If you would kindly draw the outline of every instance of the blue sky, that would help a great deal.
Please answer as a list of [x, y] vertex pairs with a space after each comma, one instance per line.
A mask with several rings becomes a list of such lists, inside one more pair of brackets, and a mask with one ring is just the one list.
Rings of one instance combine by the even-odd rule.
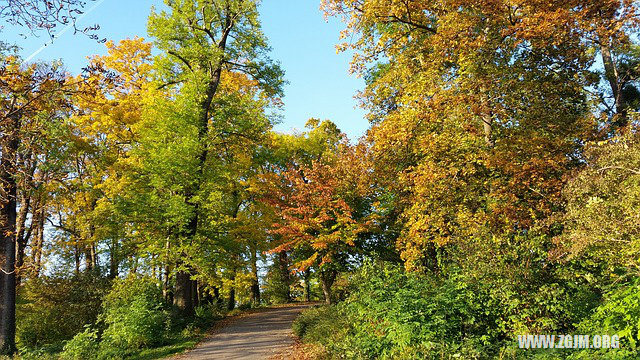
[[[364, 118], [365, 111], [359, 108], [354, 95], [364, 87], [364, 81], [348, 72], [351, 54], [345, 53], [336, 54], [335, 44], [339, 42], [339, 32], [343, 25], [336, 19], [325, 20], [319, 9], [319, 0], [264, 0], [261, 9], [262, 25], [273, 49], [272, 57], [280, 62], [286, 73], [286, 78], [289, 82], [285, 89], [283, 122], [275, 128], [279, 131], [289, 132], [295, 129], [302, 129], [307, 119], [313, 117], [332, 120], [353, 140], [363, 135], [369, 125]], [[78, 28], [98, 23], [101, 28], [98, 35], [115, 41], [136, 36], [146, 37], [146, 21], [152, 4], [160, 4], [162, 0], [105, 0], [79, 21]], [[69, 71], [77, 74], [87, 63], [86, 56], [105, 53], [104, 44], [99, 44], [80, 34], [73, 35], [73, 31], [68, 31], [38, 53], [33, 60], [45, 60], [62, 59]], [[17, 44], [23, 49], [21, 53], [25, 59], [49, 41], [48, 35], [43, 33], [38, 37], [28, 34], [26, 40], [18, 34], [27, 31], [6, 25], [2, 32], [3, 41]], [[89, 2], [87, 10], [94, 4]]]

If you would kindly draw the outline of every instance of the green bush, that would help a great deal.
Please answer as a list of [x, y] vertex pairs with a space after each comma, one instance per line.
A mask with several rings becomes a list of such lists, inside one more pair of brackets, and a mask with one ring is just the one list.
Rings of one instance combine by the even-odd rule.
[[329, 339], [338, 339], [342, 337], [342, 333], [339, 329], [344, 329], [346, 325], [339, 315], [336, 306], [320, 306], [313, 307], [302, 312], [296, 319], [293, 324], [293, 330], [294, 334], [306, 342], [325, 342]]
[[461, 276], [453, 275], [443, 281], [438, 281], [430, 277], [407, 273], [395, 266], [366, 264], [352, 281], [355, 289], [339, 308], [342, 315], [349, 319], [350, 327], [344, 341], [327, 345], [335, 352], [346, 353], [355, 358], [421, 358], [438, 357], [443, 354], [452, 355], [456, 354], [465, 358], [475, 358], [479, 353], [488, 351], [487, 347], [498, 342], [494, 315], [490, 309], [485, 306], [487, 302], [480, 291], [465, 281]]
[[620, 336], [620, 349], [616, 350], [611, 349], [591, 350], [586, 350], [572, 354], [571, 359], [640, 359], [640, 280], [636, 279], [632, 284], [620, 286], [612, 291], [605, 297], [605, 301], [596, 309], [591, 316], [580, 323], [577, 328], [577, 334], [605, 334], [612, 335], [616, 334]]
[[224, 315], [220, 308], [214, 304], [207, 304], [196, 307], [194, 311], [194, 325], [199, 328], [208, 328], [216, 320], [223, 319]]
[[75, 335], [74, 338], [66, 343], [60, 357], [63, 360], [82, 360], [96, 358], [99, 350], [98, 336], [97, 331], [88, 327], [84, 331]]
[[500, 343], [499, 334], [496, 330], [495, 315], [485, 306], [487, 302], [478, 290], [455, 274], [441, 282], [429, 277], [406, 273], [399, 266], [367, 263], [351, 279], [350, 294], [345, 301], [336, 306], [315, 308], [304, 311], [294, 324], [294, 332], [305, 341], [319, 343], [325, 347], [333, 356], [352, 359], [400, 359], [433, 358], [456, 356], [462, 358], [478, 358], [484, 353], [495, 350], [489, 348]]
[[100, 317], [106, 327], [102, 335], [102, 346], [110, 349], [132, 350], [159, 344], [164, 341], [169, 314], [165, 307], [161, 291], [154, 279], [130, 277], [126, 279], [115, 282], [111, 291], [105, 298], [103, 305], [103, 312]]
[[100, 311], [102, 298], [109, 288], [110, 284], [109, 280], [97, 277], [93, 274], [82, 274], [69, 278], [43, 276], [28, 281], [20, 288], [17, 309], [17, 337], [20, 346], [28, 348], [41, 347], [47, 345], [61, 348], [63, 341], [71, 339], [76, 334], [84, 329], [86, 325], [94, 324]]

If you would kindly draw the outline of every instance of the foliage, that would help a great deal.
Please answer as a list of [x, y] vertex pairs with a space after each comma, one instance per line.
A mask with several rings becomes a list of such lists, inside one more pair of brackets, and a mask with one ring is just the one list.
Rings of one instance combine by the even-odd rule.
[[564, 192], [568, 203], [566, 213], [563, 219], [564, 233], [556, 239], [559, 246], [554, 255], [559, 258], [579, 259], [602, 267], [603, 277], [601, 281], [605, 284], [619, 281], [630, 275], [636, 276], [638, 272], [638, 256], [640, 235], [637, 224], [640, 206], [640, 138], [637, 129], [632, 127], [624, 134], [599, 143], [589, 145], [587, 153], [587, 166], [569, 183]]
[[[9, 263], [0, 283], [9, 292], [2, 306], [2, 353], [12, 353], [12, 282], [19, 277], [18, 337], [25, 356], [59, 350], [65, 340], [64, 359], [133, 357], [160, 345], [178, 348], [200, 336], [201, 330], [223, 315], [219, 303], [242, 308], [289, 301], [322, 290], [326, 302], [340, 301], [339, 305], [308, 309], [294, 324], [295, 333], [335, 357], [370, 358], [604, 357], [635, 357], [638, 347], [638, 283], [640, 184], [639, 115], [640, 61], [638, 4], [631, 0], [322, 0], [326, 14], [342, 16], [346, 26], [339, 50], [354, 50], [353, 69], [367, 81], [360, 96], [372, 126], [360, 142], [350, 142], [333, 122], [309, 119], [305, 131], [285, 134], [272, 131], [283, 97], [284, 71], [269, 55], [270, 47], [261, 27], [258, 0], [167, 0], [149, 16], [148, 31], [154, 44], [138, 38], [106, 43], [107, 55], [92, 57], [82, 76], [67, 75], [61, 64], [25, 64], [18, 56], [0, 53], [1, 127], [0, 196], [0, 261]], [[517, 334], [617, 332], [623, 336], [625, 350], [611, 353], [588, 351], [519, 354], [513, 345]], [[55, 0], [42, 7], [30, 1], [11, 1], [0, 13], [11, 21], [52, 30], [52, 24], [72, 22], [82, 1]], [[47, 262], [74, 276], [43, 277]], [[260, 268], [263, 258], [269, 264], [265, 278]], [[17, 272], [11, 272], [15, 252]]]
[[274, 304], [281, 304], [290, 301], [290, 294], [291, 288], [290, 279], [284, 277], [280, 268], [275, 262], [269, 266], [265, 279], [263, 297], [267, 303]]
[[202, 329], [206, 329], [217, 320], [223, 319], [224, 315], [221, 310], [217, 305], [213, 304], [208, 304], [196, 307], [194, 311], [194, 316], [193, 325], [198, 328]]
[[369, 110], [372, 127], [368, 135], [378, 172], [373, 176], [400, 200], [394, 204], [402, 225], [398, 246], [408, 269], [420, 269], [429, 261], [434, 262], [432, 248], [459, 244], [478, 234], [514, 234], [527, 231], [562, 209], [561, 193], [567, 172], [578, 165], [583, 143], [593, 134], [597, 120], [591, 112], [587, 88], [598, 81], [591, 68], [596, 52], [588, 39], [613, 36], [621, 43], [629, 39], [629, 32], [611, 33], [613, 28], [631, 30], [637, 21], [631, 1], [591, 1], [576, 7], [567, 6], [566, 1], [523, 1], [517, 5], [490, 1], [465, 2], [457, 1], [389, 1], [327, 0], [322, 3], [329, 15], [342, 15], [348, 24], [343, 36], [354, 40], [340, 47], [355, 49], [354, 69], [368, 77], [368, 82], [362, 98]]
[[283, 220], [274, 224], [273, 233], [279, 235], [284, 241], [271, 251], [290, 250], [303, 247], [310, 249], [308, 258], [300, 260], [298, 264], [300, 270], [304, 270], [313, 265], [322, 266], [337, 260], [349, 253], [350, 249], [355, 247], [359, 235], [366, 230], [370, 223], [360, 215], [354, 205], [364, 194], [358, 186], [364, 171], [357, 159], [356, 150], [345, 141], [339, 145], [335, 154], [328, 154], [313, 162], [310, 167], [302, 165], [288, 170], [284, 175], [285, 185], [283, 191], [274, 197], [287, 199], [277, 204], [278, 214]]
[[159, 344], [163, 342], [167, 328], [168, 313], [165, 309], [161, 291], [154, 279], [130, 277], [123, 280], [115, 282], [113, 288], [105, 298], [101, 318], [106, 327], [102, 335], [102, 346], [112, 349], [132, 350]]
[[332, 307], [324, 307], [306, 311], [295, 321], [294, 330], [306, 342], [322, 344], [331, 356], [358, 359], [383, 358], [456, 358], [490, 358], [518, 351], [512, 349], [516, 334], [565, 332], [569, 328], [562, 322], [581, 319], [585, 315], [571, 312], [583, 305], [579, 293], [560, 282], [551, 286], [547, 280], [529, 284], [517, 275], [510, 279], [496, 273], [481, 280], [453, 268], [445, 277], [404, 272], [399, 266], [381, 262], [376, 263], [368, 261], [350, 278], [348, 295], [344, 302]]
[[17, 315], [18, 321], [17, 336], [20, 344], [30, 348], [58, 344], [63, 341], [71, 339], [76, 333], [80, 332], [88, 325], [95, 323], [100, 311], [101, 304], [103, 297], [109, 289], [110, 281], [96, 277], [91, 274], [85, 274], [70, 278], [48, 277], [42, 277], [28, 281], [21, 289], [21, 298], [18, 306]]
[[443, 354], [458, 354], [464, 358], [475, 357], [480, 353], [488, 353], [492, 346], [498, 346], [501, 333], [496, 328], [496, 308], [490, 306], [485, 293], [480, 289], [476, 288], [462, 277], [454, 275], [443, 281], [436, 280], [405, 273], [399, 268], [386, 265], [378, 266], [369, 264], [364, 266], [353, 281], [354, 291], [340, 308], [341, 313], [350, 319], [351, 324], [344, 342], [334, 345], [334, 351], [344, 351], [356, 358], [387, 358], [438, 357]]
[[620, 336], [620, 350], [585, 351], [575, 356], [575, 358], [579, 359], [598, 356], [604, 359], [612, 359], [637, 358], [640, 353], [640, 325], [638, 321], [640, 314], [640, 280], [636, 279], [632, 283], [616, 286], [618, 287], [605, 296], [601, 305], [595, 309], [591, 316], [585, 319], [579, 323], [576, 330], [581, 334], [607, 334], [612, 335], [616, 334]]
[[77, 334], [71, 340], [66, 343], [60, 356], [62, 359], [69, 360], [82, 360], [92, 358], [96, 358], [99, 350], [98, 334], [96, 330], [92, 330], [89, 326], [84, 331]]
[[335, 305], [326, 305], [322, 306], [315, 306], [304, 311], [297, 317], [293, 324], [293, 333], [305, 342], [310, 342], [325, 343], [331, 341], [339, 341], [345, 334], [347, 323], [344, 317], [338, 314]]

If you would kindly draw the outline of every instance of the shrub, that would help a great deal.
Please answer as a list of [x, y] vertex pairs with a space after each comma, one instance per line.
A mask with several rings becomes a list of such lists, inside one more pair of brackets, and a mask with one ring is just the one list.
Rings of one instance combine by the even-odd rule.
[[492, 343], [499, 343], [494, 314], [485, 306], [486, 301], [478, 290], [455, 274], [443, 281], [438, 281], [431, 277], [403, 272], [402, 268], [392, 265], [367, 263], [351, 279], [351, 290], [346, 300], [336, 306], [315, 308], [304, 311], [294, 324], [294, 332], [305, 341], [320, 343], [334, 356], [352, 359], [398, 359], [435, 358], [455, 356], [462, 358], [476, 358], [488, 351]]
[[612, 335], [616, 334], [620, 336], [620, 350], [608, 349], [604, 350], [587, 350], [572, 354], [571, 359], [640, 359], [640, 279], [636, 280], [630, 284], [618, 287], [612, 291], [605, 297], [605, 301], [597, 308], [589, 318], [581, 322], [577, 328], [577, 333], [584, 334], [605, 334]]
[[320, 306], [313, 307], [302, 312], [296, 319], [293, 324], [293, 333], [306, 342], [322, 342], [332, 338], [342, 338], [339, 329], [344, 329], [344, 323], [339, 315], [335, 306]]
[[169, 316], [164, 306], [161, 290], [152, 278], [144, 278], [131, 277], [115, 283], [111, 291], [105, 298], [101, 319], [106, 327], [102, 335], [104, 347], [126, 350], [131, 350], [158, 344], [164, 340], [165, 331]]
[[442, 354], [452, 355], [456, 354], [465, 358], [475, 358], [478, 352], [486, 351], [485, 347], [492, 343], [496, 343], [498, 333], [490, 331], [495, 328], [494, 318], [490, 309], [485, 307], [486, 301], [480, 292], [458, 275], [454, 274], [441, 282], [430, 277], [407, 273], [397, 266], [366, 264], [352, 281], [355, 290], [339, 308], [342, 315], [349, 319], [351, 325], [344, 342], [328, 345], [335, 352], [345, 352], [356, 358], [422, 358], [437, 357]]
[[199, 328], [206, 328], [210, 326], [216, 320], [222, 319], [224, 316], [222, 312], [219, 307], [214, 304], [207, 304], [196, 307], [194, 311], [194, 325]]
[[19, 300], [17, 308], [17, 337], [21, 347], [33, 348], [48, 345], [54, 345], [60, 348], [63, 341], [71, 339], [87, 325], [94, 323], [100, 311], [102, 298], [110, 286], [110, 281], [106, 279], [97, 277], [93, 274], [83, 274], [69, 278], [43, 276], [28, 281], [19, 289]]
[[97, 331], [87, 327], [84, 331], [77, 334], [69, 341], [65, 345], [61, 357], [62, 360], [82, 360], [96, 358], [99, 348]]

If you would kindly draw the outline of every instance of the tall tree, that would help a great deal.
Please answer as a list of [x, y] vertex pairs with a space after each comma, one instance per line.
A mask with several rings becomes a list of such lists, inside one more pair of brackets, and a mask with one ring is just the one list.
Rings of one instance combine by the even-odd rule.
[[[183, 115], [193, 118], [200, 150], [197, 156], [196, 170], [192, 184], [183, 190], [186, 201], [192, 209], [190, 218], [180, 235], [193, 242], [198, 233], [199, 221], [202, 217], [202, 206], [201, 189], [207, 158], [211, 150], [208, 140], [216, 132], [212, 132], [212, 118], [215, 112], [215, 99], [224, 71], [238, 71], [243, 72], [256, 80], [269, 96], [280, 93], [282, 71], [266, 57], [268, 48], [258, 20], [257, 5], [255, 1], [189, 1], [165, 1], [171, 12], [152, 13], [149, 22], [149, 33], [155, 37], [157, 47], [165, 53], [157, 61], [167, 83], [181, 84], [182, 97], [191, 99], [195, 106], [192, 113]], [[189, 281], [191, 275], [188, 268], [181, 268], [176, 275], [176, 291], [173, 302], [189, 313], [192, 309]], [[224, 137], [233, 136], [229, 133], [220, 133]]]
[[[15, 311], [16, 289], [16, 254], [18, 231], [17, 225], [18, 185], [25, 175], [19, 161], [21, 148], [36, 144], [25, 140], [34, 138], [29, 135], [35, 133], [45, 137], [47, 132], [39, 132], [48, 127], [48, 122], [56, 122], [69, 108], [66, 93], [69, 89], [65, 74], [58, 65], [36, 64], [25, 66], [17, 56], [2, 57], [0, 76], [0, 87], [2, 112], [0, 116], [1, 138], [0, 181], [2, 185], [0, 196], [0, 222], [2, 226], [0, 243], [2, 271], [0, 278], [2, 304], [0, 310], [0, 354], [11, 354], [15, 353]], [[28, 206], [23, 203], [22, 207]]]

